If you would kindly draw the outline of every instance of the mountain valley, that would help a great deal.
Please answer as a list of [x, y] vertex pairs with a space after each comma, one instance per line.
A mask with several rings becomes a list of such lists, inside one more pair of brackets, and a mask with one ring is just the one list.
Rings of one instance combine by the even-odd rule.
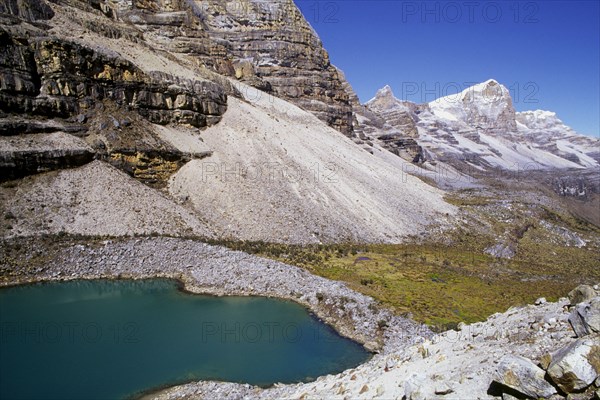
[[[422, 105], [396, 98], [388, 85], [363, 105], [342, 71], [332, 64], [320, 38], [292, 0], [2, 0], [0, 10], [0, 287], [57, 280], [170, 278], [179, 280], [186, 291], [215, 295], [267, 296], [298, 302], [343, 335], [375, 352], [373, 358], [355, 369], [290, 385], [277, 384], [270, 388], [215, 381], [192, 382], [142, 395], [155, 399], [237, 398], [407, 398], [552, 398], [590, 399], [600, 396], [598, 318], [600, 266], [600, 139], [578, 134], [550, 110], [516, 111], [509, 90], [494, 78]], [[587, 372], [596, 376], [579, 389], [568, 389], [560, 378], [548, 378], [563, 349], [576, 343]], [[512, 373], [519, 361], [502, 359], [507, 353], [528, 359], [544, 392], [531, 392], [498, 376], [504, 367]], [[587, 310], [579, 324], [572, 322], [582, 306]], [[471, 334], [471, 329], [496, 329], [492, 334]], [[575, 288], [588, 294], [577, 301]]]

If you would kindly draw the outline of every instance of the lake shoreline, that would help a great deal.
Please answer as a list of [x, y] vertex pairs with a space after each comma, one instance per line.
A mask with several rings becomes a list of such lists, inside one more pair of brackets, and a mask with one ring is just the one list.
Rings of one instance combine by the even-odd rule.
[[[160, 278], [175, 279], [181, 283], [183, 290], [191, 293], [218, 296], [262, 296], [294, 301], [305, 307], [320, 320], [329, 325], [339, 334], [360, 343], [369, 351], [386, 354], [408, 346], [431, 335], [428, 328], [411, 320], [393, 315], [390, 311], [380, 306], [371, 298], [349, 289], [345, 284], [318, 277], [300, 268], [217, 246], [211, 246], [196, 240], [158, 237], [154, 238], [124, 238], [105, 240], [91, 240], [84, 238], [70, 238], [46, 241], [35, 238], [5, 239], [3, 254], [0, 264], [2, 275], [1, 287], [48, 281], [63, 281], [85, 279], [132, 279], [136, 280]], [[174, 388], [163, 389], [140, 396], [143, 398], [155, 397]], [[220, 386], [241, 385], [221, 381]], [[266, 390], [261, 388], [250, 387], [244, 390]]]

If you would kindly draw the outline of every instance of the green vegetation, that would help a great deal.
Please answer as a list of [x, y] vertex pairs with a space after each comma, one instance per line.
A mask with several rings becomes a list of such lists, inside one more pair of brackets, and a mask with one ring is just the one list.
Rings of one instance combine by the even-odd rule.
[[[324, 277], [345, 282], [353, 289], [373, 297], [399, 314], [411, 314], [417, 320], [439, 329], [451, 327], [462, 321], [468, 323], [483, 320], [495, 312], [502, 312], [512, 306], [532, 303], [538, 296], [553, 300], [565, 295], [575, 286], [581, 283], [597, 283], [600, 279], [600, 253], [598, 237], [599, 229], [569, 214], [562, 214], [543, 206], [515, 202], [508, 207], [499, 205], [490, 197], [477, 197], [470, 194], [468, 198], [455, 197], [448, 200], [469, 212], [473, 220], [466, 225], [455, 229], [443, 238], [450, 244], [428, 243], [391, 245], [376, 244], [370, 245], [343, 244], [298, 246], [260, 242], [228, 241], [214, 241], [213, 243], [292, 264]], [[584, 237], [596, 238], [585, 247], [570, 245], [540, 221], [566, 229]], [[496, 259], [483, 251], [500, 239], [510, 243], [516, 248], [516, 255], [511, 259]]]
[[320, 245], [296, 246], [259, 242], [219, 242], [221, 245], [275, 259], [305, 268], [311, 272], [327, 278], [346, 282], [353, 289], [373, 297], [400, 314], [411, 313], [415, 319], [441, 329], [453, 326], [462, 321], [471, 322], [483, 320], [495, 312], [501, 312], [514, 305], [531, 303], [541, 295], [551, 300], [564, 295], [582, 280], [600, 279], [600, 274], [595, 270], [594, 257], [588, 249], [570, 248], [554, 248], [554, 252], [541, 248], [548, 256], [532, 262], [536, 244], [523, 246], [523, 255], [511, 260], [497, 260], [487, 255], [452, 246], [420, 245]]
[[[490, 197], [476, 198], [471, 194], [469, 199], [453, 198], [452, 202], [468, 212], [462, 225], [442, 234], [439, 241], [419, 242], [395, 245], [373, 244], [289, 245], [257, 241], [215, 240], [193, 237], [189, 238], [262, 256], [298, 266], [320, 276], [345, 282], [353, 289], [373, 297], [399, 314], [411, 314], [415, 319], [440, 329], [452, 327], [462, 321], [467, 323], [482, 320], [496, 312], [502, 312], [512, 306], [530, 303], [542, 296], [552, 301], [565, 295], [579, 283], [600, 283], [600, 229], [568, 213], [556, 211], [544, 206], [515, 201], [508, 206], [506, 202], [500, 205]], [[18, 240], [5, 240], [0, 247], [0, 260], [8, 269], [0, 272], [0, 278], [9, 276], [13, 265], [19, 261], [35, 266], [43, 265], [50, 249], [78, 243], [99, 244], [104, 240], [123, 240], [118, 238], [59, 234], [39, 237], [22, 246]], [[497, 259], [485, 253], [485, 249], [499, 242], [508, 243], [515, 248], [516, 254], [512, 259]], [[562, 236], [565, 231], [587, 240], [587, 246], [577, 247]], [[16, 256], [27, 250], [27, 258]], [[316, 296], [324, 299], [322, 292]]]

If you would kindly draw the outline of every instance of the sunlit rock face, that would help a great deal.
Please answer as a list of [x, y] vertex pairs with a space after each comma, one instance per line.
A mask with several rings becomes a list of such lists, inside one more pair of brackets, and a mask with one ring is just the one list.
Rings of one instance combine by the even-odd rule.
[[352, 108], [348, 93], [344, 89], [346, 82], [343, 76], [330, 62], [329, 57], [316, 33], [305, 19], [292, 0], [274, 0], [264, 1], [242, 0], [198, 0], [180, 1], [139, 0], [100, 4], [109, 14], [133, 23], [147, 33], [161, 38], [160, 42], [170, 51], [194, 57], [199, 63], [221, 74], [234, 77], [263, 91], [285, 99], [313, 113], [334, 128], [347, 135], [352, 135]]

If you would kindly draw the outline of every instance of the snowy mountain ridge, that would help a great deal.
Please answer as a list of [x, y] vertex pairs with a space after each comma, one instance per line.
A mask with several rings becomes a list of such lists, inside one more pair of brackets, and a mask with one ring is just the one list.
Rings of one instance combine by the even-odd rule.
[[392, 133], [397, 142], [406, 136], [414, 139], [423, 150], [425, 163], [445, 162], [460, 170], [474, 169], [485, 171], [498, 168], [511, 170], [520, 169], [580, 169], [600, 166], [600, 140], [579, 134], [562, 122], [554, 112], [541, 110], [516, 112], [508, 89], [495, 80], [491, 79], [470, 87], [459, 93], [443, 97], [425, 104], [416, 104], [397, 99], [388, 85], [380, 89], [374, 98], [364, 105], [367, 109], [385, 121], [383, 127], [377, 127], [370, 122], [374, 119], [361, 115], [362, 126], [357, 129], [363, 140], [376, 142], [382, 137], [388, 138]]
[[428, 104], [433, 114], [441, 120], [445, 120], [459, 128], [467, 128], [471, 127], [487, 129], [507, 129], [512, 130], [516, 129], [515, 114], [509, 90], [493, 79], [470, 87], [455, 95], [446, 96], [433, 101]]

